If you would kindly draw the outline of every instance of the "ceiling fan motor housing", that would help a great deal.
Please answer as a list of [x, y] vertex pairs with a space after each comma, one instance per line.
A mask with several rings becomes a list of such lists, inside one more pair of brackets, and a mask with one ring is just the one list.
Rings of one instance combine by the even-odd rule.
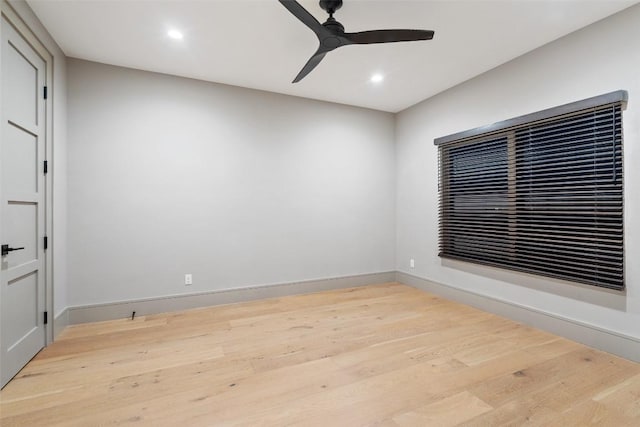
[[322, 24], [325, 28], [329, 29], [333, 34], [340, 34], [344, 33], [344, 26], [339, 22], [332, 17], [329, 17], [326, 22]]

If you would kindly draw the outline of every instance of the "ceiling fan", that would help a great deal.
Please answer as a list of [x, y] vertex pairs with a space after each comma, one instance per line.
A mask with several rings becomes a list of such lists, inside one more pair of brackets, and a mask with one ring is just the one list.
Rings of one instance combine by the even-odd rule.
[[427, 40], [432, 40], [435, 31], [425, 30], [401, 29], [376, 30], [351, 33], [346, 33], [343, 26], [333, 16], [336, 11], [341, 8], [343, 0], [319, 0], [320, 6], [330, 15], [325, 23], [321, 24], [304, 8], [296, 0], [279, 0], [279, 2], [304, 24], [314, 32], [319, 40], [320, 44], [318, 49], [305, 65], [292, 82], [297, 83], [312, 71], [321, 61], [327, 53], [340, 47], [353, 44], [367, 44], [397, 42]]

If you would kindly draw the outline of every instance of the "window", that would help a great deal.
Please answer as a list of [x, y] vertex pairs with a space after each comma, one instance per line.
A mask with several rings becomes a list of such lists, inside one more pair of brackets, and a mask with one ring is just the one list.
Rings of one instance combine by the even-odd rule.
[[440, 229], [440, 256], [619, 290], [624, 289], [623, 248], [623, 184], [622, 111], [627, 99], [627, 92], [619, 91], [437, 139], [434, 143], [439, 147]]

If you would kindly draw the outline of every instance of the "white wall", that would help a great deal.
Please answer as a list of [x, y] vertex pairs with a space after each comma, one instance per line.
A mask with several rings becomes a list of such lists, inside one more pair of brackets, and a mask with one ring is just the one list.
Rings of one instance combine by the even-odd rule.
[[[421, 103], [399, 114], [397, 118], [397, 262], [397, 270], [457, 288], [595, 326], [617, 333], [640, 338], [640, 208], [640, 65], [640, 6], [636, 6], [547, 45]], [[438, 229], [437, 150], [433, 143], [434, 138], [613, 91], [619, 89], [627, 90], [629, 94], [628, 108], [624, 113], [626, 286], [627, 296], [582, 286], [458, 262], [443, 261], [437, 256]], [[415, 269], [409, 268], [409, 258], [416, 258]]]
[[51, 89], [53, 102], [53, 152], [48, 155], [51, 165], [51, 171], [49, 176], [53, 181], [53, 233], [51, 233], [51, 246], [53, 250], [54, 311], [57, 315], [66, 308], [68, 299], [67, 290], [67, 199], [67, 95], [66, 57], [62, 51], [29, 7], [24, 0], [18, 1], [9, 1], [9, 3], [53, 57], [53, 85]]
[[[395, 270], [395, 195], [394, 116], [390, 114], [70, 59], [68, 63], [69, 135], [69, 302], [70, 306], [386, 271]], [[193, 273], [194, 285], [185, 288], [184, 273]]]

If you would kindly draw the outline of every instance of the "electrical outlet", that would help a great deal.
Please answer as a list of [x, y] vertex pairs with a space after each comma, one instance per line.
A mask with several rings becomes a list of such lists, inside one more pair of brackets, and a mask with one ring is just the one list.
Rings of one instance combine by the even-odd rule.
[[192, 274], [185, 274], [185, 278], [184, 281], [186, 286], [192, 285], [193, 281], [192, 276]]
[[409, 264], [410, 268], [415, 268], [415, 261], [412, 257], [409, 261]]

